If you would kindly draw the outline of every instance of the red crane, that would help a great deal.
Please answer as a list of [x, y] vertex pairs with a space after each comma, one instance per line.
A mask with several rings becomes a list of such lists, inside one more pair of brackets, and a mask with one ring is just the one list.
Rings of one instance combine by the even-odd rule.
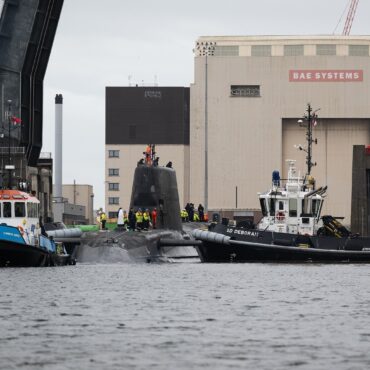
[[350, 33], [353, 21], [356, 11], [359, 0], [351, 0], [350, 8], [349, 9], [346, 20], [345, 25], [343, 30], [342, 35], [348, 36]]

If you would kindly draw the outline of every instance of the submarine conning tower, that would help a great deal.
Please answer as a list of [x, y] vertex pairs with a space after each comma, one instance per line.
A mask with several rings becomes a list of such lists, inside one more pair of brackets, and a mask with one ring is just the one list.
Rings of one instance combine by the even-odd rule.
[[143, 211], [148, 208], [151, 212], [155, 207], [157, 211], [157, 229], [161, 229], [182, 230], [182, 226], [180, 214], [180, 208], [177, 183], [176, 176], [176, 172], [173, 168], [154, 166], [143, 164], [139, 164], [135, 170], [131, 197], [130, 208], [134, 208], [135, 212], [140, 207]]

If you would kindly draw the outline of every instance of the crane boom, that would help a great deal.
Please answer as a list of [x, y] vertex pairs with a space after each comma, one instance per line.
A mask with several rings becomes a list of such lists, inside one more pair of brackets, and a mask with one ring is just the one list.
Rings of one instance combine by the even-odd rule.
[[347, 16], [345, 24], [342, 35], [348, 36], [350, 33], [353, 21], [357, 8], [357, 7], [359, 0], [352, 0], [351, 3]]

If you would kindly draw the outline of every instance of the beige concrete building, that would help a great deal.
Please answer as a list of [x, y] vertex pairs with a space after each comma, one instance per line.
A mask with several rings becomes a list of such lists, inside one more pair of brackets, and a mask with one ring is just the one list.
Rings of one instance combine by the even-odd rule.
[[62, 186], [62, 192], [63, 196], [68, 202], [68, 207], [69, 213], [73, 214], [76, 210], [81, 209], [84, 217], [89, 224], [95, 224], [96, 222], [94, 214], [94, 199], [93, 188], [91, 185], [79, 184], [66, 184]]
[[370, 36], [248, 36], [244, 37], [200, 37], [196, 42], [194, 65], [194, 82], [190, 88], [190, 198], [194, 205], [205, 200], [205, 128], [207, 124], [208, 148], [208, 210], [233, 209], [259, 209], [257, 192], [263, 192], [270, 187], [272, 170], [279, 170], [286, 177], [285, 159], [296, 159], [298, 168], [305, 174], [305, 152], [297, 150], [294, 145], [305, 144], [305, 130], [296, 123], [303, 116], [308, 102], [318, 111], [319, 119], [312, 136], [318, 138], [318, 144], [313, 146], [313, 160], [318, 165], [311, 171], [318, 185], [328, 185], [328, 194], [324, 212], [345, 217], [344, 224], [350, 224], [351, 202], [352, 155], [353, 144], [370, 144], [370, 61], [369, 54]]

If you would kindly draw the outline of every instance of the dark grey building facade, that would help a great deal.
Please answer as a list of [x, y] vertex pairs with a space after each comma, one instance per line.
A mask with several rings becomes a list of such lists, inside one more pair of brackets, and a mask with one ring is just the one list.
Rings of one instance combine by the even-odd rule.
[[150, 143], [161, 144], [176, 144], [189, 145], [189, 107], [190, 89], [185, 87], [106, 87], [106, 144], [116, 144], [120, 145], [125, 144], [146, 144]]
[[11, 127], [10, 134], [12, 147], [22, 147], [26, 164], [30, 166], [36, 166], [42, 147], [42, 140], [43, 82], [56, 31], [64, 0], [4, 0], [3, 5], [0, 11], [0, 130], [3, 137], [0, 143], [0, 147], [8, 146], [9, 129], [7, 113], [11, 107], [11, 114], [21, 119], [22, 123]]
[[362, 235], [370, 235], [370, 146], [358, 145], [353, 145], [352, 186], [352, 194], [351, 217], [351, 231], [354, 233], [359, 233]]
[[2, 181], [2, 186], [18, 187], [20, 183], [26, 185], [29, 191], [35, 191], [41, 203], [41, 211], [44, 221], [52, 219], [52, 161], [51, 156], [41, 156], [43, 128], [43, 82], [63, 4], [63, 0], [2, 0], [0, 4], [0, 177]]

